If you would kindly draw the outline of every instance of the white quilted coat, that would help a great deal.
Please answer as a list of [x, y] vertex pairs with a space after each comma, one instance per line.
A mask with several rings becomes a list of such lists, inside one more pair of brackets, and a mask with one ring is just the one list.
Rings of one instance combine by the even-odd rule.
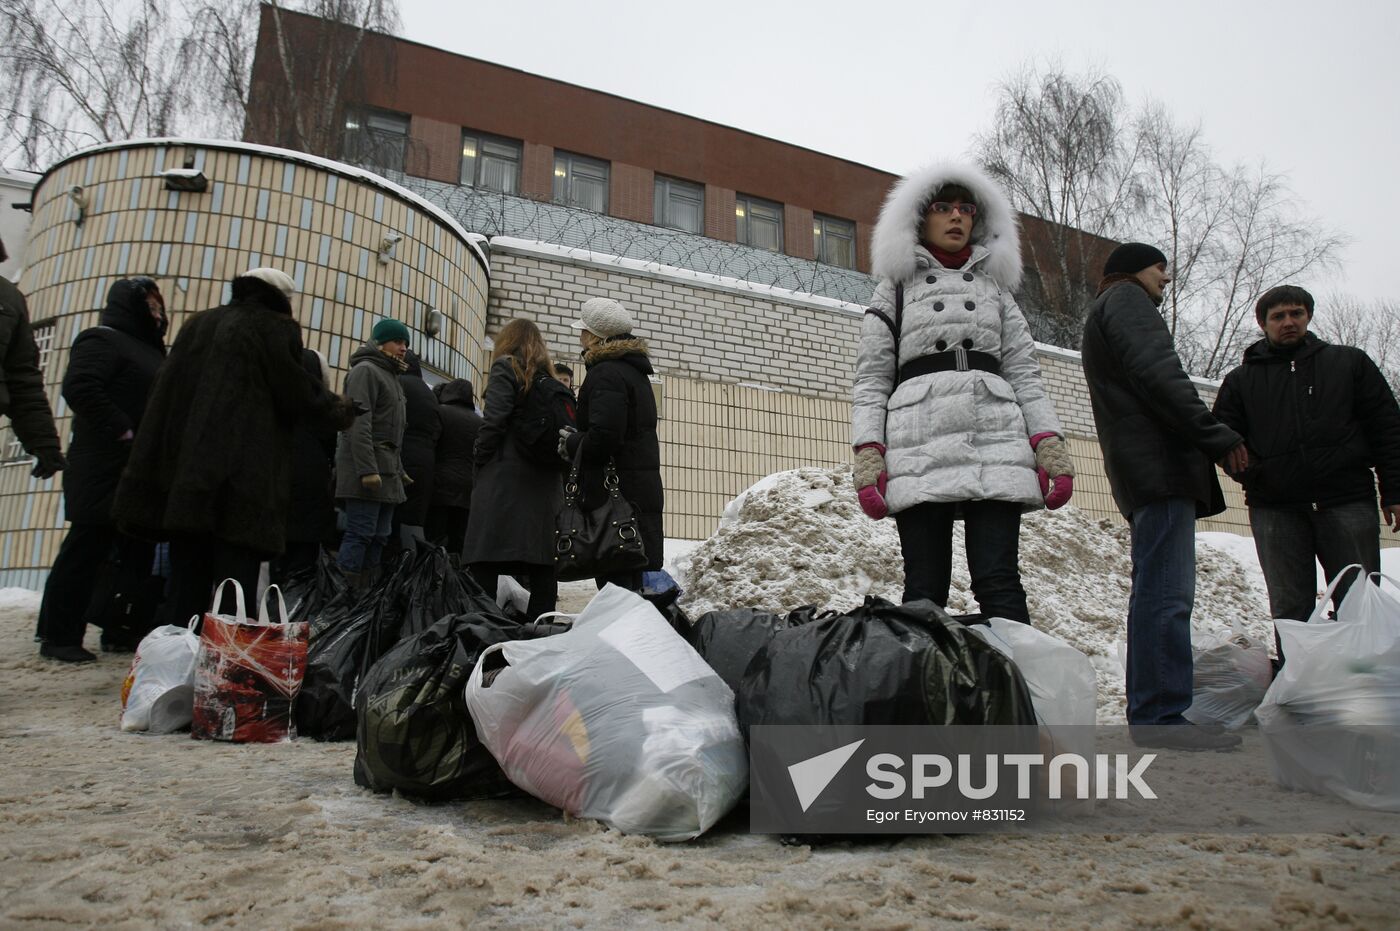
[[[885, 445], [889, 480], [886, 499], [892, 513], [920, 503], [983, 500], [1016, 501], [1029, 510], [1044, 506], [1028, 437], [1043, 432], [1063, 433], [1058, 416], [1043, 386], [1032, 337], [1011, 293], [1020, 283], [1021, 263], [1016, 217], [1000, 188], [981, 172], [968, 166], [935, 165], [898, 181], [883, 206], [873, 237], [873, 271], [879, 282], [871, 306], [895, 319], [895, 281], [904, 283], [903, 327], [897, 350], [900, 363], [960, 346], [998, 357], [1001, 375], [976, 370], [937, 372], [916, 377], [894, 387], [896, 344], [889, 327], [873, 313], [863, 320], [853, 395], [852, 445], [875, 442]], [[978, 205], [971, 258], [963, 269], [945, 269], [918, 243], [926, 204], [938, 189], [951, 182], [969, 189]]]

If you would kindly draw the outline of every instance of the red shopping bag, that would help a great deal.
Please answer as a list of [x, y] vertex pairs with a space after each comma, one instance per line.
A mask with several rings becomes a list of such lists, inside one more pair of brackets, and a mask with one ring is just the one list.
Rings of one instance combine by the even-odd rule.
[[[243, 592], [238, 582], [229, 578], [215, 592], [212, 610], [204, 615], [195, 667], [194, 704], [191, 732], [194, 738], [242, 742], [271, 743], [295, 738], [292, 703], [302, 683], [307, 663], [308, 625], [304, 622], [288, 623], [285, 603], [277, 586], [269, 586], [267, 594], [277, 592], [278, 619], [269, 621], [265, 595], [254, 622], [247, 617]], [[233, 585], [237, 614], [232, 616], [218, 613], [225, 586]]]

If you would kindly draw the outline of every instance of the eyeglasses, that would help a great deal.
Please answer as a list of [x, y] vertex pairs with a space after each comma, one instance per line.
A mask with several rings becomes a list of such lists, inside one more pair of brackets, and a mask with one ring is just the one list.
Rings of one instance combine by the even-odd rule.
[[930, 205], [930, 211], [939, 214], [948, 214], [955, 211], [967, 217], [975, 216], [977, 212], [977, 208], [975, 204], [967, 203], [960, 203], [954, 204], [946, 202], [935, 202]]

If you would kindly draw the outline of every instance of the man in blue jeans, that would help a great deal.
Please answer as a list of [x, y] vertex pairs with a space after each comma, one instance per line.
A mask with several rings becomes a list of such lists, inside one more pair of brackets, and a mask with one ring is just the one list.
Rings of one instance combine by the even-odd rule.
[[[1327, 343], [1308, 331], [1314, 312], [1313, 295], [1298, 286], [1279, 286], [1264, 293], [1256, 304], [1256, 319], [1264, 336], [1245, 351], [1242, 364], [1226, 375], [1214, 407], [1215, 415], [1246, 438], [1252, 466], [1237, 477], [1244, 489], [1257, 550], [1268, 589], [1272, 617], [1306, 621], [1316, 605], [1316, 559], [1330, 580], [1347, 565], [1359, 562], [1369, 574], [1380, 569], [1379, 528], [1374, 470], [1380, 476], [1381, 511], [1391, 529], [1400, 528], [1400, 409], [1384, 376], [1363, 350]], [[1347, 578], [1336, 589], [1333, 603], [1339, 605], [1353, 578]]]
[[347, 526], [337, 558], [353, 589], [361, 589], [370, 583], [379, 566], [381, 554], [391, 532], [395, 508], [405, 500], [403, 469], [400, 454], [406, 423], [406, 399], [398, 375], [407, 370], [406, 357], [410, 334], [408, 328], [398, 320], [384, 319], [373, 327], [370, 340], [351, 356], [352, 367], [345, 384], [345, 394], [369, 413], [357, 417], [353, 425], [341, 435], [336, 452], [336, 497], [343, 501]]
[[1193, 668], [1190, 621], [1195, 591], [1195, 520], [1224, 511], [1226, 504], [1211, 462], [1218, 461], [1233, 475], [1249, 464], [1242, 437], [1210, 413], [1181, 364], [1168, 329], [1157, 308], [1170, 277], [1166, 257], [1151, 244], [1129, 243], [1116, 247], [1107, 260], [1096, 299], [1088, 314], [1082, 347], [1082, 361], [1108, 477], [1115, 502], [1132, 527], [1132, 584], [1127, 625], [1127, 683], [1128, 721], [1137, 744], [1192, 750], [1229, 749], [1241, 741], [1219, 728], [1193, 725], [1183, 717], [1192, 700]]

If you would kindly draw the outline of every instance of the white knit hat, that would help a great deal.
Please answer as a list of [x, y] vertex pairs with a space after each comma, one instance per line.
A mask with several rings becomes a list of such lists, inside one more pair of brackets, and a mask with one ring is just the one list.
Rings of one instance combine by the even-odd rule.
[[581, 317], [572, 324], [573, 329], [585, 329], [597, 336], [604, 339], [632, 333], [636, 323], [628, 312], [619, 302], [609, 298], [595, 297], [584, 302], [582, 306]]
[[294, 279], [281, 270], [270, 267], [259, 267], [247, 271], [238, 277], [249, 277], [258, 279], [280, 291], [289, 298], [296, 290]]

